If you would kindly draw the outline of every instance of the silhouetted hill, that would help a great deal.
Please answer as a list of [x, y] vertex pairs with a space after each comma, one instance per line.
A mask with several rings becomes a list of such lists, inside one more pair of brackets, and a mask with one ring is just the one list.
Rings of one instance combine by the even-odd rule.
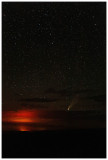
[[51, 131], [47, 131], [27, 132], [20, 132], [16, 131], [10, 132], [3, 132], [2, 139], [2, 157], [5, 158], [105, 158], [106, 156], [106, 130], [104, 129], [87, 129], [79, 130], [75, 129], [77, 130], [69, 130]]

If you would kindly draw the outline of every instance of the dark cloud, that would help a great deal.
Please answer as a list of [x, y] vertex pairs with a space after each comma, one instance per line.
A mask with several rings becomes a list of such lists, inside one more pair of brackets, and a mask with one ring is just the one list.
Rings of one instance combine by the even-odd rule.
[[106, 103], [106, 95], [96, 95], [98, 96], [93, 96], [89, 97], [89, 99], [93, 99], [94, 101]]
[[45, 103], [50, 102], [54, 102], [58, 101], [58, 99], [44, 98], [24, 98], [26, 99], [21, 99], [18, 101], [31, 102], [38, 102], [42, 103], [47, 102]]
[[57, 90], [53, 88], [49, 88], [49, 89], [45, 91], [45, 93], [50, 94], [55, 94], [61, 96], [68, 96], [72, 94], [72, 91], [67, 89]]
[[72, 90], [72, 88], [68, 88], [60, 90], [57, 90], [53, 88], [49, 88], [49, 89], [45, 91], [45, 93], [50, 94], [55, 94], [61, 96], [69, 96], [77, 94], [90, 93], [91, 93], [96, 90], [85, 89], [77, 90]]
[[43, 105], [39, 104], [38, 105], [26, 103], [22, 103], [21, 106], [21, 107], [28, 108], [32, 109], [30, 108], [35, 109], [45, 109], [49, 107], [47, 105]]

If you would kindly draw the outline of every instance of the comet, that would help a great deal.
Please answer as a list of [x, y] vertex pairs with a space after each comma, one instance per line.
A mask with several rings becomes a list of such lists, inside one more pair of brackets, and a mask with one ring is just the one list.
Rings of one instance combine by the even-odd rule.
[[76, 95], [71, 102], [67, 109], [69, 112], [74, 106], [74, 105], [78, 103], [79, 99], [79, 95]]

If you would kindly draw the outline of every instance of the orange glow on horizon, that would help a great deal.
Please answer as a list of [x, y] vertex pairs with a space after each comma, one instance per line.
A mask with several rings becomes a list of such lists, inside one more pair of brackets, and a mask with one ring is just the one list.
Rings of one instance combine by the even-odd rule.
[[16, 117], [18, 118], [14, 118], [9, 121], [13, 122], [24, 123], [28, 123], [33, 122], [33, 120], [29, 118], [19, 117], [20, 118]]

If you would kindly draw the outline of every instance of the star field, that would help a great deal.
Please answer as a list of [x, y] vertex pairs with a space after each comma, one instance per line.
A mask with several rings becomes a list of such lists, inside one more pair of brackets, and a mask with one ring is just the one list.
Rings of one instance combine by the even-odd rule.
[[[90, 95], [96, 96], [105, 94], [106, 89], [106, 13], [105, 11], [106, 3], [98, 2], [83, 3], [73, 2], [67, 3], [41, 2], [13, 2], [3, 2], [2, 5], [2, 70], [3, 92], [3, 109], [7, 110], [23, 108], [26, 103], [28, 98], [36, 98], [36, 102], [29, 102], [30, 105], [36, 107], [40, 104], [40, 108], [55, 109], [59, 110], [68, 108], [67, 106], [76, 94], [89, 98]], [[47, 99], [58, 99], [53, 102], [47, 102]], [[41, 102], [37, 100], [39, 98], [46, 99]], [[91, 100], [90, 105], [96, 105]], [[21, 99], [25, 99], [22, 105]], [[50, 92], [46, 91], [50, 90]]]

